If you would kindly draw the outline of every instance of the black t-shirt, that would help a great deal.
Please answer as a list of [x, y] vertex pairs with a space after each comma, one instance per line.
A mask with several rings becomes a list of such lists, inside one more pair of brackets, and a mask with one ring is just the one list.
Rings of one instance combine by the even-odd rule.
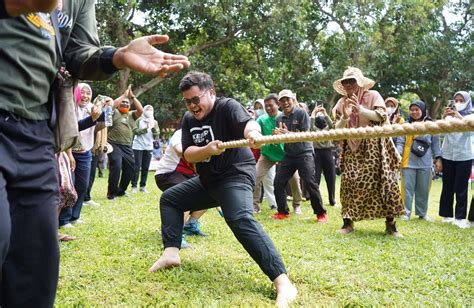
[[[243, 106], [233, 99], [229, 98], [220, 97], [217, 98], [211, 111], [204, 119], [200, 121], [194, 118], [192, 114], [188, 112], [184, 116], [182, 124], [182, 141], [183, 153], [190, 146], [204, 146], [213, 140], [227, 141], [243, 139], [245, 126], [251, 119]], [[255, 165], [255, 160], [249, 148], [245, 148], [226, 149], [221, 155], [212, 156], [209, 160], [197, 163], [197, 171], [203, 184], [206, 185], [218, 182], [222, 183], [231, 182], [247, 183], [254, 186], [256, 174]]]

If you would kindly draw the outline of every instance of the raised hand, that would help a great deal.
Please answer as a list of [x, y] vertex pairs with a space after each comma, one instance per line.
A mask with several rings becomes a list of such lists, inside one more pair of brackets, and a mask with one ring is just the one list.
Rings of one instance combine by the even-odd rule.
[[127, 68], [146, 74], [158, 75], [159, 74], [162, 76], [169, 72], [176, 72], [182, 69], [190, 66], [190, 62], [186, 56], [165, 53], [153, 47], [153, 45], [166, 43], [170, 38], [166, 35], [151, 35], [138, 38], [132, 41], [126, 46], [119, 48], [115, 53], [113, 57], [113, 64], [118, 68]]

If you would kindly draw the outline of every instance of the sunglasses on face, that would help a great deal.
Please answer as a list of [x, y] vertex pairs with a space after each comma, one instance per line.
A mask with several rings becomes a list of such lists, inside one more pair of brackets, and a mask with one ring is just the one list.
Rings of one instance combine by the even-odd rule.
[[187, 107], [188, 106], [192, 104], [198, 105], [200, 104], [200, 100], [204, 95], [207, 91], [207, 90], [203, 92], [198, 96], [195, 96], [189, 99], [183, 98], [183, 100], [182, 101], [186, 103]]
[[345, 86], [352, 85], [356, 83], [356, 80], [354, 79], [345, 79], [347, 80], [342, 80], [341, 83], [344, 87]]

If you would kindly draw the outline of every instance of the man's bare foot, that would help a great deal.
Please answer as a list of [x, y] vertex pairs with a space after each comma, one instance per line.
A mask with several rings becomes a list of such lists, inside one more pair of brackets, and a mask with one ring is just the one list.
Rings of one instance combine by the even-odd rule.
[[296, 299], [297, 294], [297, 290], [291, 282], [286, 274], [282, 274], [273, 281], [276, 287], [277, 296], [276, 301], [276, 306], [280, 308], [287, 307], [290, 303]]
[[169, 247], [164, 250], [163, 254], [153, 265], [149, 270], [149, 272], [154, 272], [160, 269], [175, 267], [180, 265], [181, 261], [179, 255], [179, 249], [174, 247]]

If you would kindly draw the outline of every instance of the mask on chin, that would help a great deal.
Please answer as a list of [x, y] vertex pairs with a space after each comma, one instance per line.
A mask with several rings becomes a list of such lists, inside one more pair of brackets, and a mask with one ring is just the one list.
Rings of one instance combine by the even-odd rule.
[[130, 108], [124, 107], [119, 107], [118, 110], [119, 108], [119, 112], [123, 114], [128, 113], [129, 109]]

